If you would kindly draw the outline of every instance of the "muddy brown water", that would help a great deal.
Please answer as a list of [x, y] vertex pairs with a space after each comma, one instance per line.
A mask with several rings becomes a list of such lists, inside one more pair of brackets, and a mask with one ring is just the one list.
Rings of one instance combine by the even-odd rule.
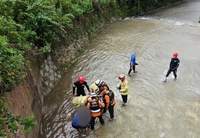
[[[181, 2], [169, 7], [161, 9], [160, 11], [140, 17], [114, 21], [107, 29], [94, 40], [90, 44], [84, 53], [79, 59], [77, 65], [65, 75], [63, 75], [56, 87], [47, 95], [44, 102], [42, 122], [40, 125], [40, 134], [39, 138], [68, 138], [81, 137], [76, 130], [71, 127], [71, 121], [74, 114], [75, 110], [71, 102], [72, 98], [72, 84], [80, 75], [84, 75], [89, 85], [97, 79], [101, 79], [105, 81], [115, 93], [117, 102], [115, 108], [115, 112], [116, 120], [110, 122], [108, 116], [104, 114], [105, 125], [101, 127], [100, 123], [95, 124], [95, 132], [85, 137], [90, 138], [183, 138], [199, 138], [200, 136], [200, 52], [200, 25], [198, 22], [200, 14], [200, 0], [185, 0]], [[120, 94], [114, 89], [119, 81], [118, 74], [125, 73], [130, 85], [131, 91], [128, 98], [128, 106], [121, 106], [121, 99]], [[179, 52], [180, 65], [178, 69], [178, 79], [175, 81], [172, 73], [167, 82], [163, 84], [162, 80], [168, 69], [169, 63], [173, 52]], [[129, 63], [130, 55], [136, 51], [138, 66], [135, 67], [138, 72], [130, 77], [127, 74], [129, 67]]]

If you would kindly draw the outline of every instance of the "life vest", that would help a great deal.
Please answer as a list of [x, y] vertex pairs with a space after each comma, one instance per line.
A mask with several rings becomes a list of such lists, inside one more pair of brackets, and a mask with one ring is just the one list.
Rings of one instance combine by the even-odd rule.
[[100, 108], [99, 103], [98, 101], [91, 101], [90, 104], [90, 108], [91, 112], [96, 113], [96, 112], [100, 112]]
[[[110, 103], [108, 104], [112, 104], [114, 100], [114, 94], [110, 89], [109, 92], [104, 95], [108, 95], [110, 99]], [[105, 99], [105, 98], [104, 97], [104, 99]]]

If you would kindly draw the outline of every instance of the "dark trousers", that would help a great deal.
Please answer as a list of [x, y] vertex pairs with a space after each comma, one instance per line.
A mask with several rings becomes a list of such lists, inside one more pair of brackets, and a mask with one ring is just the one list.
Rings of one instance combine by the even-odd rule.
[[113, 105], [109, 105], [108, 109], [110, 116], [110, 118], [114, 118], [114, 108], [115, 104]]
[[84, 129], [88, 127], [86, 126], [87, 127], [76, 126], [72, 125], [73, 128], [80, 129]]
[[[106, 106], [103, 108], [102, 109], [102, 113], [106, 113]], [[103, 101], [105, 105], [106, 105], [106, 101], [104, 97]]]
[[[91, 120], [90, 127], [91, 125], [91, 130], [94, 130], [94, 126], [96, 117], [92, 117]], [[104, 121], [101, 114], [99, 117], [98, 115], [99, 120], [102, 125], [104, 125]]]
[[81, 93], [77, 92], [76, 96], [81, 96], [79, 95], [85, 96], [86, 94], [85, 93]]
[[176, 80], [177, 77], [177, 73], [176, 75], [177, 72], [177, 69], [174, 70], [170, 69], [169, 69], [166, 75], [167, 78], [172, 71]]
[[128, 97], [128, 95], [121, 95], [122, 99], [124, 103], [127, 103]]
[[128, 74], [130, 74], [132, 70], [135, 72], [135, 65], [131, 66], [130, 64], [130, 70], [129, 68]]

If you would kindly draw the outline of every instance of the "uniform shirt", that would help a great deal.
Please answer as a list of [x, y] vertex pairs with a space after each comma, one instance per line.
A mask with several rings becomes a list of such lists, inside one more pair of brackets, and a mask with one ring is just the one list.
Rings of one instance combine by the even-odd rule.
[[73, 94], [75, 94], [75, 90], [77, 87], [77, 96], [82, 95], [86, 95], [84, 89], [85, 86], [90, 93], [89, 85], [88, 87], [87, 82], [83, 81], [85, 82], [81, 83], [79, 81], [75, 81], [77, 82], [74, 82], [73, 87]]
[[120, 87], [121, 88], [120, 91], [121, 95], [128, 95], [130, 91], [130, 89], [128, 81], [126, 79], [123, 81], [120, 80], [120, 83], [118, 85], [118, 89]]
[[[93, 112], [91, 113], [92, 117], [97, 117], [101, 115], [101, 112]], [[99, 101], [98, 101], [100, 107], [103, 107], [101, 108], [105, 107], [105, 104], [103, 102]], [[90, 110], [90, 103], [91, 102], [94, 100], [90, 100], [92, 101], [88, 102], [87, 106]], [[95, 102], [97, 100], [94, 99]]]
[[[116, 102], [115, 97], [112, 103], [110, 104], [111, 101], [110, 101], [111, 99], [110, 99], [110, 96], [107, 93], [109, 93], [109, 91], [107, 91], [104, 97], [106, 102], [106, 105], [107, 107], [106, 108], [108, 108], [109, 105], [114, 105]], [[114, 96], [116, 96], [114, 95]], [[114, 93], [113, 93], [114, 94]]]
[[180, 60], [177, 58], [171, 58], [170, 67], [170, 69], [174, 70], [177, 69], [180, 63]]

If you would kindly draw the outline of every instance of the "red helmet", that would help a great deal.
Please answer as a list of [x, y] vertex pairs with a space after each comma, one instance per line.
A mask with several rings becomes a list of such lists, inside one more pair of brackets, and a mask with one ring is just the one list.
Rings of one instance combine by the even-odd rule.
[[172, 54], [174, 55], [172, 56], [177, 57], [178, 55], [178, 53], [176, 52]]
[[84, 77], [82, 76], [81, 75], [78, 79], [79, 82], [82, 83], [84, 82]]

